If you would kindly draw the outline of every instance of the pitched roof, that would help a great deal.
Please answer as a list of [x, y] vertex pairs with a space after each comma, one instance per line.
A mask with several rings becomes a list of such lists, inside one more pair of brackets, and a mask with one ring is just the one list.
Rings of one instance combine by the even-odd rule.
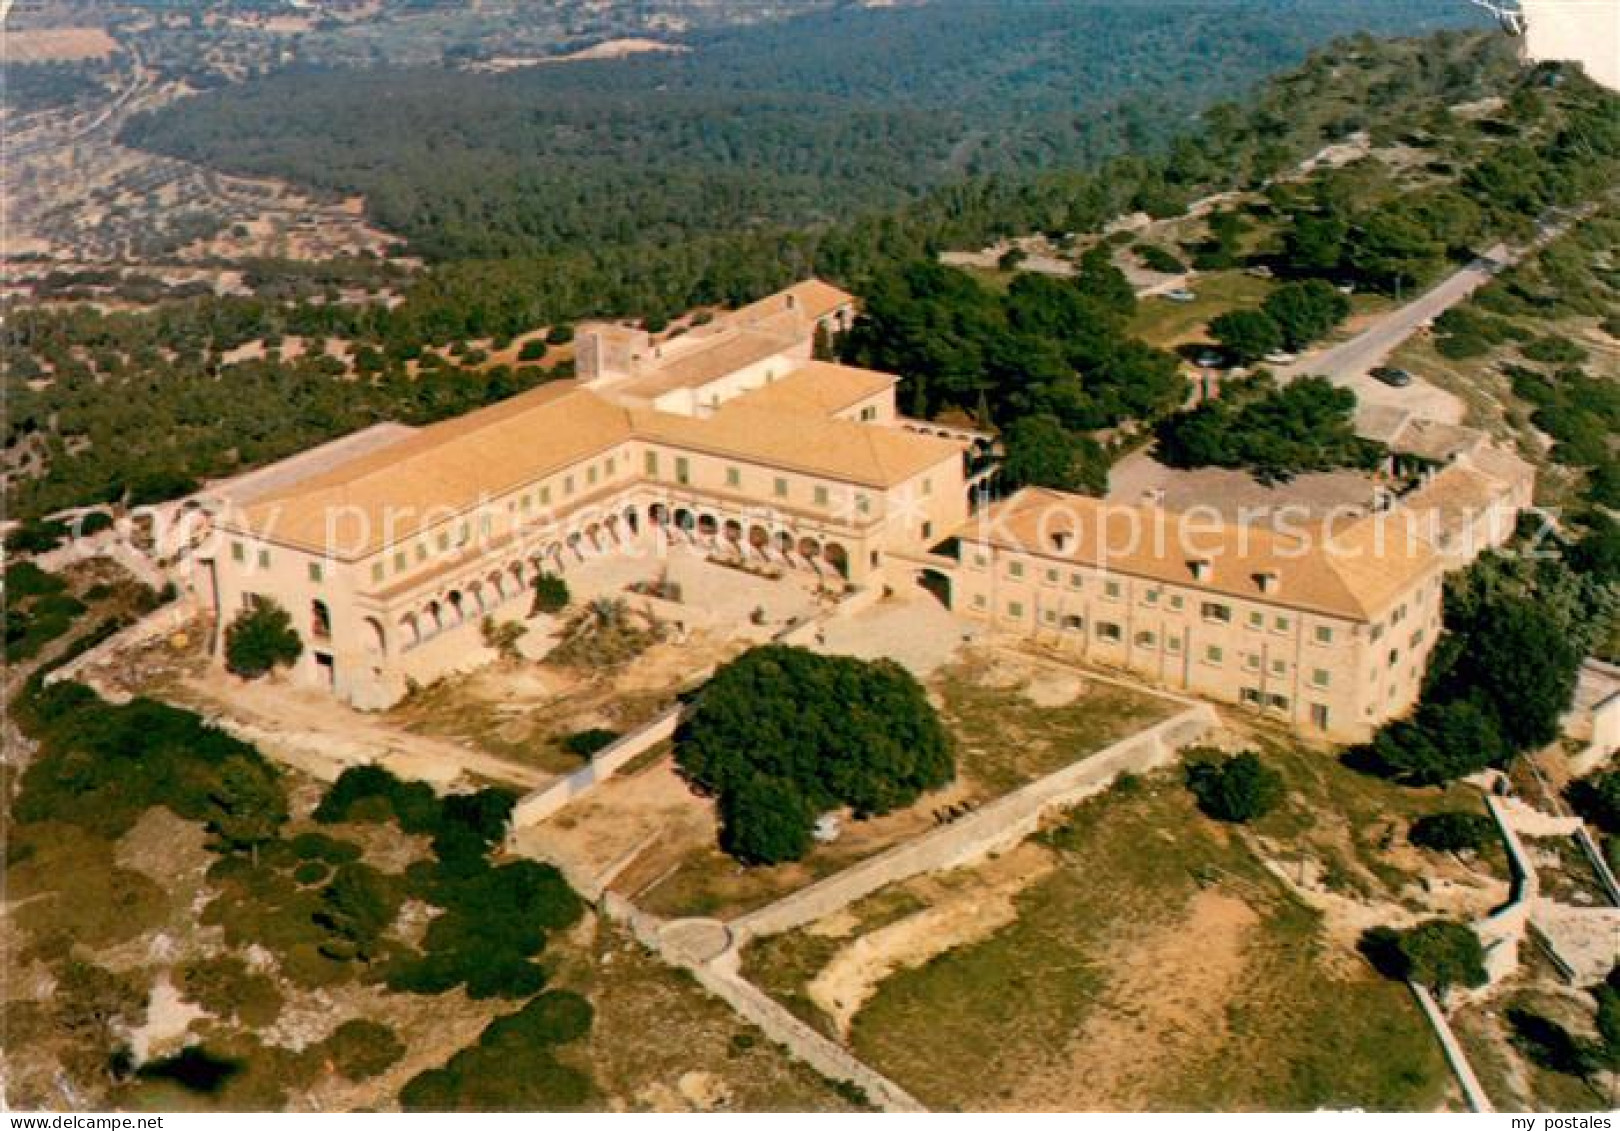
[[819, 320], [856, 301], [854, 296], [819, 279], [811, 278], [756, 302], [740, 308], [727, 317], [745, 322], [762, 320], [789, 310], [807, 320]]
[[[1042, 489], [1025, 489], [982, 514], [957, 532], [961, 539], [1227, 595], [1363, 621], [1375, 620], [1386, 607], [1438, 564], [1433, 551], [1392, 514], [1366, 516], [1343, 525], [1305, 527], [1291, 533], [1144, 506], [1110, 504], [1091, 498]], [[1270, 592], [1262, 589], [1261, 578], [1270, 574], [1276, 581]], [[1202, 579], [1194, 575], [1195, 561], [1208, 566]]]
[[650, 400], [677, 389], [700, 387], [793, 348], [796, 343], [791, 336], [759, 330], [734, 328], [721, 331], [699, 346], [677, 351], [673, 345], [661, 346], [673, 354], [667, 361], [648, 361], [637, 375], [612, 386], [616, 395]]
[[634, 412], [636, 432], [640, 436], [687, 449], [743, 459], [881, 489], [896, 486], [948, 460], [961, 458], [962, 445], [956, 441], [911, 433], [897, 428], [751, 407], [740, 397], [705, 419], [657, 412]]
[[346, 557], [362, 557], [494, 498], [636, 438], [882, 489], [894, 486], [960, 455], [961, 444], [898, 429], [735, 404], [705, 418], [624, 408], [572, 381], [550, 383], [485, 409], [423, 428], [383, 449], [367, 453], [258, 498], [222, 523], [272, 540]]
[[729, 403], [733, 405], [810, 414], [831, 415], [849, 408], [894, 386], [898, 380], [897, 376], [866, 369], [814, 360], [803, 364], [779, 380], [739, 396]]
[[360, 556], [535, 478], [570, 465], [631, 438], [629, 413], [569, 381], [550, 383], [480, 410], [420, 429], [410, 437], [258, 499], [238, 517], [244, 526], [274, 540]]

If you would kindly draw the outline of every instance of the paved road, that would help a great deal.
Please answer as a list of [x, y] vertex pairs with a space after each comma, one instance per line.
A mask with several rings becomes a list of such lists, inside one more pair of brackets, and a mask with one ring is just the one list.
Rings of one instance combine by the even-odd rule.
[[1309, 374], [1324, 375], [1338, 385], [1352, 389], [1363, 404], [1389, 405], [1414, 411], [1419, 417], [1460, 424], [1466, 408], [1459, 398], [1417, 377], [1410, 386], [1396, 389], [1368, 376], [1369, 370], [1385, 362], [1395, 350], [1424, 325], [1466, 299], [1494, 276], [1500, 265], [1513, 262], [1517, 256], [1501, 244], [1489, 249], [1483, 258], [1459, 270], [1415, 300], [1381, 318], [1374, 326], [1348, 341], [1304, 358], [1277, 371], [1283, 381]]

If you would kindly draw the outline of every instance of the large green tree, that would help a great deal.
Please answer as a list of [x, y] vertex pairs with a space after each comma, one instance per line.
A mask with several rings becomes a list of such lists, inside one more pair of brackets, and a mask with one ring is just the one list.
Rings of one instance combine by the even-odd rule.
[[889, 812], [952, 780], [955, 770], [949, 737], [915, 678], [891, 660], [869, 662], [772, 644], [752, 650], [720, 668], [701, 691], [676, 735], [676, 761], [683, 774], [696, 786], [718, 796], [728, 844], [757, 859], [788, 859], [808, 848], [808, 832], [815, 813], [847, 805], [859, 818]]

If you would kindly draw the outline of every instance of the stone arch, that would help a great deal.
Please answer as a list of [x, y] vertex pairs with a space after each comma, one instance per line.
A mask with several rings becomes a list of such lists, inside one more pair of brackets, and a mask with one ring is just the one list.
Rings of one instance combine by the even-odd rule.
[[842, 577], [847, 579], [849, 575], [850, 565], [847, 549], [837, 542], [828, 542], [825, 546], [823, 552], [823, 560], [829, 565]]
[[512, 595], [507, 588], [507, 579], [504, 571], [497, 569], [489, 574], [485, 583], [491, 599], [491, 604], [497, 605]]
[[591, 523], [584, 529], [582, 540], [578, 534], [571, 537], [570, 544], [576, 553], [582, 553], [579, 547], [583, 544], [589, 551], [600, 552], [605, 548], [603, 542], [603, 526], [599, 523]]
[[698, 515], [697, 522], [697, 534], [704, 539], [714, 539], [719, 529], [719, 522], [713, 514], [703, 512]]
[[919, 586], [933, 596], [947, 609], [952, 608], [952, 587], [949, 575], [936, 569], [924, 568], [918, 572], [917, 579]]
[[797, 547], [799, 555], [809, 563], [813, 565], [821, 555], [821, 545], [813, 538], [806, 536], [799, 539]]
[[423, 611], [422, 618], [427, 627], [427, 636], [443, 630], [445, 626], [444, 611], [439, 601], [435, 599], [428, 602]]
[[731, 544], [733, 548], [740, 548], [743, 540], [743, 528], [742, 523], [734, 519], [727, 519], [723, 525], [723, 535], [726, 541]]
[[465, 619], [466, 612], [464, 594], [459, 590], [451, 590], [446, 594], [445, 606], [449, 611], [452, 625], [462, 623]]
[[421, 642], [422, 636], [417, 615], [413, 612], [406, 612], [398, 619], [402, 642], [402, 647], [407, 649]]
[[649, 520], [655, 527], [666, 528], [670, 522], [670, 515], [667, 507], [662, 503], [653, 503], [649, 508], [648, 514]]
[[775, 546], [779, 554], [786, 559], [791, 559], [794, 551], [794, 538], [789, 531], [783, 530], [777, 532], [774, 538]]
[[587, 556], [586, 552], [581, 548], [584, 541], [584, 536], [579, 530], [567, 535], [566, 542], [568, 550], [572, 552], [579, 561], [583, 562]]
[[676, 528], [684, 533], [689, 534], [696, 528], [696, 518], [690, 510], [682, 508], [675, 511], [674, 518]]
[[623, 513], [624, 522], [631, 538], [640, 535], [640, 520], [636, 507], [627, 507]]
[[507, 566], [507, 572], [511, 579], [513, 584], [511, 595], [519, 594], [524, 590], [526, 578], [523, 561], [514, 561]]
[[483, 585], [482, 580], [474, 579], [467, 584], [467, 594], [478, 611], [483, 611], [489, 607]]

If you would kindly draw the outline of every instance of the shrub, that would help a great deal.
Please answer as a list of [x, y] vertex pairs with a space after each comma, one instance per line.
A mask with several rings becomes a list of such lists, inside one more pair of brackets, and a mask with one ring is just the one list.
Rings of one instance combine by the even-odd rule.
[[360, 1081], [376, 1076], [397, 1062], [405, 1052], [405, 1046], [391, 1028], [381, 1023], [365, 1019], [352, 1019], [340, 1024], [316, 1049], [331, 1061], [340, 1074], [351, 1081]]
[[1141, 263], [1149, 270], [1164, 274], [1183, 274], [1188, 268], [1179, 258], [1162, 247], [1148, 244], [1137, 244], [1133, 249]]
[[221, 1019], [235, 1019], [252, 1028], [266, 1028], [274, 1023], [283, 1005], [283, 999], [272, 976], [250, 968], [240, 956], [227, 954], [222, 956], [194, 960], [183, 965], [176, 972], [176, 987], [184, 999], [195, 1003]]
[[1547, 335], [1535, 339], [1521, 347], [1521, 351], [1527, 359], [1546, 364], [1569, 365], [1578, 365], [1589, 359], [1589, 352], [1575, 342], [1567, 338], [1554, 335]]
[[1580, 815], [1607, 834], [1620, 836], [1620, 769], [1597, 772], [1573, 783], [1566, 790], [1567, 799]]
[[358, 845], [317, 832], [305, 832], [294, 837], [287, 843], [295, 858], [304, 861], [318, 861], [336, 865], [359, 860], [363, 852]]
[[558, 575], [542, 572], [534, 580], [534, 601], [530, 615], [545, 614], [554, 614], [566, 608], [570, 602], [570, 593], [566, 581]]
[[6, 535], [4, 543], [5, 550], [15, 554], [27, 553], [34, 554], [45, 553], [58, 547], [69, 537], [70, 531], [66, 523], [41, 519], [33, 519], [21, 523]]
[[589, 1032], [593, 1019], [593, 1010], [589, 1002], [580, 995], [566, 991], [548, 991], [535, 997], [517, 1012], [497, 1018], [488, 1025], [480, 1036], [479, 1044], [494, 1051], [508, 1051], [516, 1053], [535, 1046], [559, 1045], [583, 1038]]
[[542, 338], [532, 338], [525, 342], [518, 352], [518, 361], [529, 362], [542, 360], [548, 352], [549, 348], [546, 341]]
[[302, 886], [312, 886], [325, 883], [331, 873], [331, 868], [324, 862], [317, 860], [305, 860], [296, 865], [293, 871], [293, 880]]
[[[1284, 790], [1281, 775], [1263, 764], [1254, 752], [1246, 751], [1224, 760], [1195, 760], [1186, 769], [1187, 785], [1197, 799], [1200, 809], [1208, 816], [1223, 821], [1243, 823], [1262, 817], [1273, 809], [1282, 798]], [[1188, 756], [1199, 759], [1219, 754], [1206, 748], [1194, 748]]]
[[248, 679], [258, 678], [279, 666], [289, 666], [297, 661], [303, 650], [303, 644], [293, 627], [288, 612], [271, 600], [259, 600], [251, 608], [242, 610], [227, 628], [225, 635], [225, 650], [227, 666], [233, 673]]
[[572, 341], [574, 337], [574, 328], [567, 323], [554, 326], [549, 329], [546, 336], [546, 341], [553, 345], [561, 345]]
[[568, 753], [582, 759], [588, 759], [615, 742], [621, 737], [618, 732], [603, 728], [591, 728], [570, 734], [563, 741], [561, 745]]
[[1441, 994], [1455, 984], [1470, 988], [1481, 986], [1487, 981], [1483, 949], [1476, 933], [1467, 924], [1436, 918], [1401, 933], [1399, 947], [1406, 962], [1408, 977]]
[[1414, 822], [1409, 833], [1410, 842], [1420, 847], [1441, 851], [1478, 851], [1493, 840], [1497, 835], [1494, 821], [1486, 815], [1459, 811], [1450, 811], [1422, 816]]

